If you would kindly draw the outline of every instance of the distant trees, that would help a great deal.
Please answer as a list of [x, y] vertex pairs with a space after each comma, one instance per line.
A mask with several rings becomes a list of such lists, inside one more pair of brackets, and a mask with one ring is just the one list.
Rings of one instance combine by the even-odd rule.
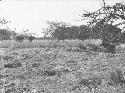
[[35, 36], [31, 35], [26, 34], [28, 35], [22, 34], [17, 34], [14, 38], [15, 40], [19, 42], [23, 42], [23, 40], [27, 40], [26, 39], [30, 41], [28, 42], [32, 42], [35, 38]]
[[22, 35], [17, 35], [16, 37], [15, 35], [15, 40], [19, 42], [23, 42], [24, 38], [24, 36]]
[[[88, 39], [102, 39], [104, 43], [105, 42], [110, 44], [111, 43], [116, 43], [125, 41], [125, 34], [121, 32], [121, 30], [118, 26], [123, 24], [125, 19], [125, 15], [124, 17], [125, 11], [125, 5], [124, 5], [121, 3], [116, 3], [116, 4], [112, 6], [106, 5], [106, 2], [103, 0], [103, 7], [96, 11], [91, 13], [86, 11], [87, 12], [83, 14], [82, 17], [84, 17], [84, 20], [89, 19], [88, 23], [87, 25], [75, 26], [70, 26], [63, 22], [53, 22], [47, 21], [48, 26], [49, 25], [47, 29], [44, 30], [45, 35], [50, 35], [52, 38], [60, 40], [69, 39], [79, 39], [83, 40]], [[114, 22], [118, 20], [122, 20], [121, 21], [120, 23], [116, 23]]]
[[34, 36], [30, 35], [28, 38], [28, 39], [31, 43], [35, 38]]
[[6, 29], [0, 29], [0, 40], [3, 40], [1, 41], [6, 40], [7, 40], [11, 38], [11, 32]]
[[49, 23], [49, 27], [48, 28], [44, 30], [44, 32], [46, 36], [49, 35], [53, 38], [56, 39], [60, 40], [69, 39], [87, 39], [89, 36], [90, 31], [89, 27], [84, 25], [80, 26], [70, 26], [65, 23], [61, 22], [49, 22], [48, 25]]
[[17, 33], [8, 29], [0, 29], [0, 40], [4, 41], [2, 40], [8, 40], [13, 39], [13, 36], [14, 38]]
[[20, 34], [15, 32], [16, 28], [14, 30], [10, 30], [10, 27], [9, 29], [7, 25], [9, 22], [11, 22], [5, 19], [0, 19], [0, 40], [3, 40], [1, 41], [6, 40], [14, 39], [19, 42], [23, 42], [24, 39], [28, 39], [31, 43], [33, 40], [34, 38], [35, 40], [35, 35], [34, 37], [32, 33], [26, 33], [30, 30], [29, 29], [25, 29], [25, 31], [23, 28], [23, 33]]
[[43, 32], [45, 36], [46, 38], [46, 36], [50, 36], [55, 37], [52, 35], [55, 31], [55, 29], [57, 29], [59, 27], [65, 27], [69, 25], [64, 22], [59, 22], [49, 21], [45, 22], [47, 23], [48, 27], [47, 28], [43, 28], [44, 31]]
[[27, 30], [22, 30], [24, 31], [20, 34], [18, 33], [14, 38], [15, 40], [19, 42], [23, 42], [23, 40], [29, 40], [29, 42], [32, 42], [35, 38], [36, 37], [32, 35], [35, 33], [28, 33], [29, 29], [25, 29]]
[[59, 40], [63, 40], [66, 39], [66, 30], [65, 29], [67, 28], [62, 26], [61, 28], [60, 26], [55, 29], [55, 32], [52, 33], [52, 37], [53, 37]]
[[22, 41], [26, 39], [30, 41], [28, 42], [32, 42], [35, 38], [36, 37], [32, 35], [28, 35], [26, 36], [22, 34], [19, 34], [15, 36], [14, 39], [19, 42], [24, 42]]
[[14, 32], [12, 31], [8, 28], [3, 28], [2, 26], [8, 25], [7, 24], [11, 21], [9, 21], [5, 19], [0, 19], [0, 40], [4, 41], [3, 40], [11, 39], [12, 35], [14, 35]]
[[69, 39], [78, 39], [80, 34], [81, 30], [79, 26], [71, 26], [69, 32]]
[[91, 33], [92, 33], [90, 28], [88, 27], [90, 26], [82, 25], [80, 27], [79, 35], [79, 39], [83, 40], [91, 38]]

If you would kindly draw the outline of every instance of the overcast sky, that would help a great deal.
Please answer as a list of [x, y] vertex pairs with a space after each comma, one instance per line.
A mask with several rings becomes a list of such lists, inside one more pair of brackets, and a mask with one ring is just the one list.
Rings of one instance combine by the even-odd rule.
[[[101, 4], [100, 4], [102, 0], [2, 0], [0, 3], [0, 18], [4, 18], [11, 21], [11, 22], [9, 25], [10, 28], [17, 28], [17, 32], [21, 32], [23, 28], [24, 29], [29, 29], [31, 33], [35, 33], [40, 36], [42, 31], [43, 26], [44, 26], [46, 21], [61, 21], [72, 24], [73, 25], [79, 25], [83, 22], [79, 21], [75, 21], [78, 20], [82, 17], [78, 16], [84, 12], [84, 10], [91, 11], [93, 11], [99, 9], [101, 6]], [[125, 0], [105, 0], [108, 2], [106, 3], [112, 4], [116, 2], [121, 2]]]

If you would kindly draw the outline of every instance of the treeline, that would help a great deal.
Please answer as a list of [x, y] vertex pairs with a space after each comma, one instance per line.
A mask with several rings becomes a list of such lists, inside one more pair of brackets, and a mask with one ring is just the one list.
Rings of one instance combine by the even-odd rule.
[[[71, 39], [78, 39], [82, 40], [91, 39], [101, 39], [107, 42], [124, 42], [125, 40], [125, 34], [120, 31], [123, 31], [119, 28], [110, 24], [105, 24], [107, 25], [99, 26], [98, 25], [93, 27], [92, 27], [84, 25], [78, 26], [74, 26], [60, 25], [56, 25], [54, 29], [45, 30], [47, 31], [45, 32], [51, 36], [47, 37], [43, 37], [42, 39], [46, 38], [51, 39], [62, 40], [69, 39], [73, 40]], [[21, 34], [17, 33], [14, 31], [12, 31], [8, 29], [0, 29], [0, 39], [3, 40], [15, 39], [17, 41], [21, 42], [25, 39], [28, 39], [31, 43], [33, 39], [40, 39], [36, 37], [30, 34], [31, 35], [27, 34]], [[48, 30], [48, 33], [47, 32]]]
[[21, 34], [17, 33], [14, 31], [12, 31], [8, 29], [0, 29], [0, 39], [1, 41], [6, 40], [15, 40], [19, 42], [22, 42], [24, 39], [28, 39], [31, 43], [32, 41], [32, 40], [36, 38], [35, 36], [28, 34]]
[[99, 26], [97, 25], [92, 27], [84, 25], [78, 26], [71, 26], [63, 25], [59, 26], [61, 25], [55, 27], [55, 29], [54, 29], [50, 31], [50, 30], [48, 31], [51, 35], [52, 38], [60, 40], [71, 39], [78, 39], [82, 40], [89, 39], [101, 39], [107, 42], [124, 42], [125, 38], [125, 34], [121, 32], [123, 30], [119, 28], [110, 24], [105, 24], [107, 25]]
[[7, 24], [11, 21], [9, 21], [5, 19], [0, 19], [0, 39], [1, 41], [6, 40], [13, 40], [11, 39], [21, 42], [25, 39], [28, 39], [31, 43], [32, 41], [32, 40], [36, 38], [36, 37], [31, 34], [32, 33], [28, 33], [26, 32], [30, 30], [26, 29], [28, 30], [23, 30], [23, 33], [17, 33], [16, 30], [15, 32], [16, 28], [15, 29], [14, 31], [9, 28], [4, 28], [3, 30], [2, 26], [7, 26]]

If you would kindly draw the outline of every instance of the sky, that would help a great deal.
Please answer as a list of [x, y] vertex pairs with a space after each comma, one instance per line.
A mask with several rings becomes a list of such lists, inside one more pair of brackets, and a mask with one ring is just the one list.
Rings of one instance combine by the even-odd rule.
[[[101, 1], [103, 0], [2, 0], [0, 3], [0, 18], [4, 18], [11, 21], [8, 25], [8, 27], [12, 29], [16, 28], [16, 32], [20, 32], [20, 34], [23, 30], [28, 29], [30, 33], [36, 33], [38, 37], [39, 36], [42, 36], [42, 28], [45, 27], [46, 21], [62, 21], [72, 25], [79, 25], [83, 24], [83, 21], [77, 21], [81, 19], [81, 15], [85, 12], [83, 11], [86, 10], [90, 12], [94, 11], [100, 8], [101, 6]], [[112, 4], [116, 2], [121, 2], [125, 0], [107, 0], [105, 1], [109, 4]]]

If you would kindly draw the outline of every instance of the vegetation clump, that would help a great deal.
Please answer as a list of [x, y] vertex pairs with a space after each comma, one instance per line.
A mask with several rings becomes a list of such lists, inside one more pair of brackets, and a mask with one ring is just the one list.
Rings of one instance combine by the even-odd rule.
[[114, 86], [119, 86], [117, 85], [123, 86], [125, 83], [125, 79], [123, 75], [122, 70], [115, 68], [114, 70], [110, 72], [110, 78], [111, 82], [110, 80], [107, 85]]
[[19, 42], [23, 42], [24, 38], [24, 36], [22, 35], [17, 35], [15, 38], [15, 40]]
[[102, 83], [102, 79], [98, 77], [92, 77], [90, 78], [86, 78], [81, 80], [78, 84], [79, 85], [77, 85], [71, 90], [74, 90], [78, 88], [81, 89], [79, 88], [83, 86], [89, 88], [90, 89], [94, 88], [93, 89], [99, 88], [97, 87], [100, 86]]
[[28, 39], [31, 43], [35, 38], [35, 37], [31, 35], [31, 36], [28, 37]]
[[4, 67], [5, 68], [14, 68], [21, 67], [22, 64], [20, 63], [7, 63], [9, 64], [5, 64]]

